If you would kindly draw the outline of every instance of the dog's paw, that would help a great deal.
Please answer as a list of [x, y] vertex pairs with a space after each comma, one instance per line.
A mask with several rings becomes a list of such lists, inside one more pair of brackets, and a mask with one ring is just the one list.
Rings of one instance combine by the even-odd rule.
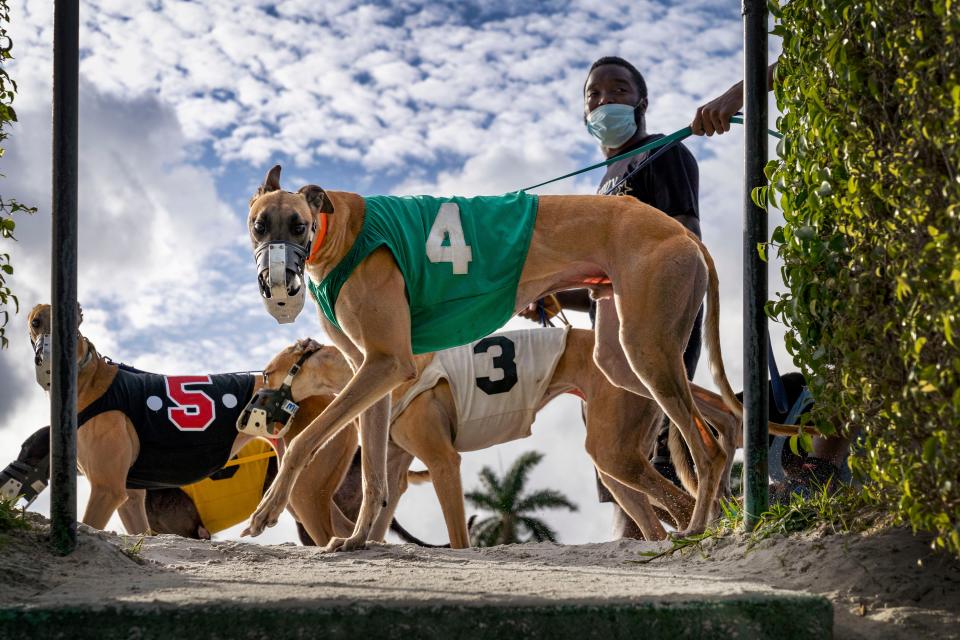
[[705, 527], [700, 527], [698, 528], [688, 528], [684, 530], [671, 532], [670, 537], [671, 540], [679, 540], [696, 536], [703, 534], [705, 530]]
[[339, 552], [343, 551], [347, 552], [352, 551], [362, 550], [367, 548], [365, 536], [351, 536], [347, 538], [332, 537], [324, 550], [324, 553]]
[[324, 548], [322, 553], [330, 553], [334, 552], [339, 551], [342, 546], [346, 540], [345, 538], [337, 537], [332, 537]]
[[268, 527], [272, 527], [276, 525], [282, 512], [286, 506], [286, 501], [283, 497], [268, 492], [263, 498], [255, 511], [250, 518], [250, 523], [241, 534], [241, 537], [251, 536], [255, 537], [259, 535]]

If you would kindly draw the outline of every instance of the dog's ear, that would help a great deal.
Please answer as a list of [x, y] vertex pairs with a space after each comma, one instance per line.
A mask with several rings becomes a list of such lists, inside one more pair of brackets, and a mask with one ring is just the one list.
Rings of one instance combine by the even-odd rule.
[[266, 175], [263, 183], [260, 188], [265, 193], [276, 191], [281, 189], [280, 183], [281, 165], [277, 164], [270, 169]]
[[271, 168], [266, 175], [262, 184], [257, 189], [250, 201], [251, 206], [256, 199], [269, 192], [277, 191], [281, 189], [280, 183], [281, 165], [277, 164]]
[[323, 189], [316, 185], [306, 185], [298, 190], [299, 194], [303, 195], [307, 202], [313, 209], [321, 212], [330, 214], [334, 213], [334, 208], [329, 198]]
[[81, 323], [82, 323], [83, 319], [83, 312], [81, 304], [77, 301], [77, 322], [78, 328]]
[[296, 343], [294, 349], [294, 354], [301, 354], [310, 351], [317, 351], [321, 349], [322, 345], [313, 339], [314, 338], [307, 338], [299, 339]]

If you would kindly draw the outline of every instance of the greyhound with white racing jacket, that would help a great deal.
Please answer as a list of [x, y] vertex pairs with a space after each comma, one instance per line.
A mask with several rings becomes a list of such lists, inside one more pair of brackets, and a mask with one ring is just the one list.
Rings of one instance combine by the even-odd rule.
[[[658, 210], [626, 196], [536, 196], [521, 192], [495, 197], [455, 198], [363, 196], [306, 185], [294, 193], [281, 190], [279, 165], [271, 169], [250, 202], [247, 225], [257, 261], [261, 294], [268, 309], [279, 321], [291, 321], [302, 308], [307, 276], [325, 330], [350, 363], [355, 375], [328, 408], [293, 441], [276, 479], [243, 533], [255, 536], [274, 524], [287, 503], [294, 482], [317, 448], [359, 416], [365, 499], [351, 537], [331, 540], [327, 550], [363, 548], [381, 509], [387, 506], [386, 461], [391, 391], [417, 377], [414, 355], [465, 344], [496, 331], [518, 310], [550, 293], [587, 285], [598, 300], [594, 362], [613, 384], [654, 400], [679, 429], [693, 456], [699, 481], [694, 509], [685, 535], [702, 531], [713, 513], [727, 456], [694, 403], [680, 357], [702, 300], [707, 295], [706, 340], [715, 381], [728, 408], [739, 417], [743, 413], [724, 372], [719, 343], [718, 280], [710, 253], [693, 234]], [[641, 491], [636, 478], [627, 485]]]
[[[638, 524], [648, 540], [661, 539], [667, 535], [647, 499], [668, 512], [677, 526], [686, 526], [694, 505], [693, 499], [657, 473], [648, 460], [661, 415], [652, 404], [648, 415], [639, 414], [631, 393], [612, 385], [593, 363], [594, 333], [583, 329], [548, 328], [499, 332], [472, 344], [414, 357], [419, 374], [414, 381], [402, 384], [393, 391], [388, 461], [388, 503], [371, 532], [371, 539], [380, 541], [407, 484], [407, 470], [415, 456], [426, 464], [444, 515], [452, 548], [462, 548], [469, 544], [460, 477], [460, 454], [527, 437], [536, 412], [561, 393], [572, 393], [586, 401], [586, 449], [619, 503]], [[291, 385], [293, 398], [313, 394], [339, 393], [352, 377], [350, 366], [336, 349], [305, 340], [280, 352], [263, 370], [269, 388], [280, 386], [284, 372], [310, 348], [317, 352], [304, 361]], [[741, 422], [710, 392], [692, 384], [694, 399], [713, 423], [720, 426], [721, 442], [732, 443]], [[632, 479], [644, 488], [640, 493], [621, 481]]]

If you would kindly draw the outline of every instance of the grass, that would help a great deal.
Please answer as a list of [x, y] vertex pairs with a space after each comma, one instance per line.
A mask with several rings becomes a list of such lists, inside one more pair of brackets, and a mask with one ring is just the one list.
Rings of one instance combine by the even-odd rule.
[[130, 537], [125, 537], [124, 540], [125, 544], [121, 549], [122, 552], [131, 559], [139, 563], [143, 562], [141, 555], [143, 546], [145, 539], [145, 534], [140, 534], [134, 542], [130, 545]]
[[[808, 498], [792, 493], [789, 502], [782, 504], [774, 504], [760, 517], [760, 521], [754, 530], [748, 534], [747, 549], [758, 542], [772, 536], [812, 531], [828, 533], [843, 533], [867, 530], [881, 524], [892, 524], [892, 518], [866, 496], [865, 492], [843, 485], [834, 490], [829, 482], [823, 486], [816, 487]], [[743, 530], [743, 507], [740, 499], [721, 500], [721, 516], [703, 533], [698, 535], [672, 539], [670, 548], [660, 552], [643, 552], [644, 559], [630, 562], [645, 564], [674, 553], [695, 550], [706, 556], [702, 546], [703, 541], [723, 538]]]
[[16, 530], [28, 529], [30, 525], [25, 518], [25, 510], [16, 506], [17, 499], [10, 499], [0, 498], [0, 533], [6, 533]]

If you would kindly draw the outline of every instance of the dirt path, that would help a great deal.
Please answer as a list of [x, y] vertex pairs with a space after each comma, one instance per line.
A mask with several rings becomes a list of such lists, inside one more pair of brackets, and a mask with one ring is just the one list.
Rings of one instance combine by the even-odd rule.
[[146, 538], [134, 561], [122, 549], [134, 546], [136, 538], [82, 529], [80, 549], [67, 559], [51, 556], [39, 532], [7, 538], [0, 547], [0, 606], [83, 606], [107, 602], [189, 604], [201, 602], [264, 603], [279, 607], [321, 602], [376, 602], [426, 604], [439, 601], [473, 604], [587, 603], [659, 599], [724, 598], [775, 592], [805, 592], [825, 595], [834, 605], [836, 638], [960, 638], [960, 563], [932, 555], [927, 543], [898, 528], [870, 535], [809, 536], [768, 539], [747, 550], [744, 540], [731, 538], [645, 564], [642, 553], [665, 548], [661, 545], [628, 541], [583, 545], [531, 544], [468, 550], [424, 549], [410, 545], [378, 545], [361, 553], [324, 555], [316, 549], [296, 546], [194, 541], [168, 536]]

